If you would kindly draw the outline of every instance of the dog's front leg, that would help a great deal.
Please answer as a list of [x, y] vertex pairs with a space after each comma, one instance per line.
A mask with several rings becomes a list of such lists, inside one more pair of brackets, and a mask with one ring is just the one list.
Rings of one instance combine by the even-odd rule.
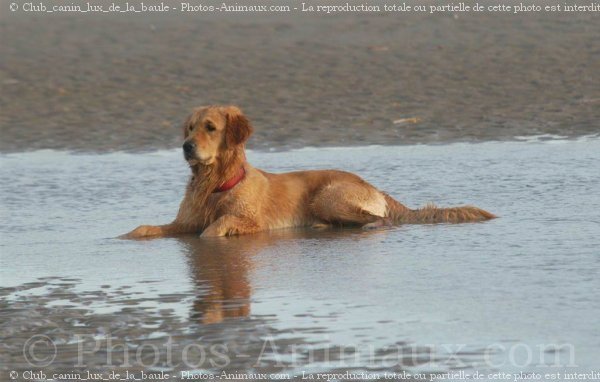
[[260, 226], [256, 222], [249, 218], [233, 216], [234, 215], [223, 215], [206, 228], [202, 233], [201, 237], [226, 236], [253, 233], [261, 230]]

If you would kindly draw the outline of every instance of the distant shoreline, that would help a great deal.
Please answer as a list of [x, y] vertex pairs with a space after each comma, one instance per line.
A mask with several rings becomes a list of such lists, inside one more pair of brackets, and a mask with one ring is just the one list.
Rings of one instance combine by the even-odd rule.
[[[397, 144], [364, 144], [358, 143], [334, 146], [330, 145], [308, 144], [304, 146], [294, 146], [293, 143], [287, 146], [248, 145], [248, 152], [265, 153], [280, 153], [309, 150], [337, 150], [385, 147], [418, 146], [430, 146], [470, 144], [505, 143], [557, 143], [573, 141], [593, 141], [600, 140], [600, 133], [591, 134], [571, 137], [545, 134], [528, 136], [518, 136], [507, 139], [493, 139], [482, 141], [469, 141], [461, 140], [455, 141]], [[22, 154], [40, 152], [51, 152], [81, 155], [101, 155], [114, 153], [135, 154], [158, 153], [168, 153], [174, 151], [181, 151], [180, 146], [172, 146], [170, 147], [135, 147], [115, 149], [77, 148], [68, 147], [58, 148], [24, 148], [0, 151], [0, 155]]]

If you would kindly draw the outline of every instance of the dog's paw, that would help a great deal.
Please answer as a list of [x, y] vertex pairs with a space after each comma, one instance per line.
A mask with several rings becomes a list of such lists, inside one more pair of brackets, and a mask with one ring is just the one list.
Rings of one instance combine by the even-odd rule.
[[132, 231], [126, 234], [118, 237], [124, 239], [136, 239], [157, 236], [160, 234], [160, 227], [147, 225], [141, 225]]
[[229, 232], [227, 228], [222, 226], [213, 224], [204, 230], [200, 236], [201, 237], [217, 237], [228, 236]]

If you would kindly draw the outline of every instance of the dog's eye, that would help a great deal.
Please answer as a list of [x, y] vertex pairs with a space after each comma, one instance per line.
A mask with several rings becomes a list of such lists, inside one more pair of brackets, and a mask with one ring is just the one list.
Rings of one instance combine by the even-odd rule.
[[191, 124], [189, 127], [188, 125], [188, 130], [191, 132], [194, 128], [193, 124], [192, 126]]
[[206, 126], [206, 129], [210, 132], [215, 131], [216, 129], [216, 127], [212, 124], [208, 123]]

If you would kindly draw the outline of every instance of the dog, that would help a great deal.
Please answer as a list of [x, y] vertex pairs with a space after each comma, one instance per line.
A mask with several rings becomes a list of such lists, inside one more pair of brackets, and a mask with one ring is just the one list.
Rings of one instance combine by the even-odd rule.
[[491, 213], [473, 206], [438, 208], [432, 204], [420, 209], [410, 209], [353, 173], [334, 170], [301, 171], [278, 174], [269, 173], [253, 167], [246, 161], [245, 144], [253, 131], [252, 125], [240, 109], [234, 106], [209, 106], [195, 108], [184, 124], [183, 153], [192, 173], [178, 212], [172, 223], [158, 226], [142, 225], [122, 237], [131, 239], [152, 238], [197, 233], [204, 237], [238, 235], [290, 227], [305, 227], [323, 228], [334, 225], [349, 226], [361, 226], [366, 229], [405, 223], [457, 223], [485, 221], [496, 217]]

